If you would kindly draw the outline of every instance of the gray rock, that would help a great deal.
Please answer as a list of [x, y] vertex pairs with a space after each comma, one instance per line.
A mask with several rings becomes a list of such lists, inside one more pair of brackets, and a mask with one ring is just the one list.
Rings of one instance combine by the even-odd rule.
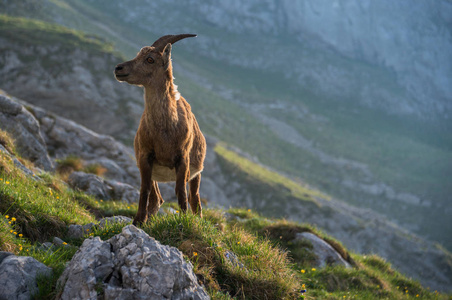
[[63, 245], [64, 241], [63, 240], [57, 237], [54, 237], [53, 240], [53, 244], [57, 246], [63, 246], [64, 244]]
[[105, 183], [108, 187], [109, 192], [110, 190], [110, 195], [111, 199], [119, 200], [124, 201], [131, 203], [133, 202], [137, 202], [139, 198], [139, 191], [131, 185], [124, 183], [111, 180], [105, 180]]
[[91, 231], [91, 229], [96, 225], [93, 223], [89, 223], [82, 226], [83, 225], [69, 225], [68, 230], [67, 237], [71, 239], [79, 239], [84, 238], [82, 237]]
[[227, 250], [225, 253], [225, 256], [226, 258], [233, 266], [241, 268], [244, 268], [244, 266], [239, 260], [236, 254], [231, 251]]
[[130, 185], [125, 183], [109, 180], [104, 179], [98, 176], [93, 174], [89, 174], [82, 172], [73, 172], [69, 177], [68, 182], [71, 187], [82, 191], [99, 199], [108, 200], [112, 199], [125, 201], [130, 203], [133, 202], [137, 202], [139, 198], [139, 191]]
[[47, 152], [46, 144], [40, 132], [40, 127], [38, 122], [33, 115], [14, 99], [6, 95], [0, 94], [0, 128], [4, 130], [14, 137], [17, 149], [21, 156], [31, 161], [37, 166], [42, 168], [47, 171], [53, 170], [53, 164]]
[[50, 276], [52, 271], [51, 269], [31, 257], [8, 255], [0, 264], [0, 299], [3, 300], [15, 300], [13, 299], [28, 300], [37, 290], [37, 286], [36, 279], [38, 275]]
[[112, 217], [106, 217], [100, 220], [99, 223], [99, 227], [102, 228], [107, 224], [120, 223], [131, 223], [132, 221], [132, 219], [128, 217], [124, 216], [114, 216]]
[[97, 295], [96, 286], [97, 282], [101, 282], [108, 277], [107, 276], [113, 272], [112, 253], [110, 250], [110, 246], [108, 243], [101, 241], [99, 237], [86, 239], [71, 261], [69, 265], [65, 270], [59, 279], [58, 284], [64, 285], [64, 289], [61, 295], [61, 299], [97, 299]]
[[108, 185], [106, 185], [104, 180], [100, 177], [96, 175], [92, 174], [88, 174], [83, 172], [73, 172], [68, 179], [68, 183], [72, 188], [80, 190], [99, 199], [110, 200], [110, 194]]
[[347, 268], [351, 268], [351, 265], [329, 244], [322, 239], [315, 235], [311, 233], [307, 232], [297, 233], [295, 240], [308, 240], [312, 244], [314, 253], [317, 257], [316, 262], [315, 260], [315, 265], [320, 268], [324, 267], [328, 265], [342, 265]]
[[54, 249], [54, 245], [50, 242], [44, 242], [39, 248], [45, 251], [49, 251], [47, 250], [53, 251]]
[[13, 255], [13, 253], [8, 252], [4, 251], [0, 251], [0, 265], [2, 261], [7, 257], [11, 255]]
[[[121, 233], [106, 241], [101, 241], [98, 237], [85, 240], [83, 244], [59, 279], [59, 283], [64, 286], [61, 299], [95, 299], [103, 293], [103, 299], [209, 299], [208, 295], [199, 284], [190, 264], [185, 261], [181, 252], [174, 247], [164, 246], [141, 230], [132, 225], [125, 226]], [[103, 292], [97, 293], [101, 286]]]
[[83, 234], [83, 229], [81, 225], [77, 225], [71, 224], [73, 225], [69, 225], [68, 230], [67, 237], [73, 239], [77, 239], [82, 238], [84, 233]]

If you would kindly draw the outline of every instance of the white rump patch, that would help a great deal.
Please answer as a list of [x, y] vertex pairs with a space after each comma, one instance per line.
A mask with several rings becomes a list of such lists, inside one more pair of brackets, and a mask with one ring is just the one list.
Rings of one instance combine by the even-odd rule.
[[178, 86], [174, 84], [173, 83], [174, 89], [175, 100], [177, 101], [179, 100], [181, 96], [179, 92], [178, 91]]

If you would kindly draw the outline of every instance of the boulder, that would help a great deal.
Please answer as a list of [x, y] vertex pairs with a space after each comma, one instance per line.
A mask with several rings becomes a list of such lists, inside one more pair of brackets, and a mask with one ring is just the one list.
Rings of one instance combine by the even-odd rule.
[[29, 160], [39, 167], [47, 171], [50, 171], [54, 169], [53, 164], [47, 152], [46, 144], [41, 134], [39, 124], [33, 115], [13, 98], [0, 93], [0, 129], [4, 130], [14, 137], [17, 149], [21, 156]]
[[52, 271], [48, 267], [31, 257], [8, 255], [5, 258], [3, 254], [3, 259], [0, 264], [0, 300], [16, 300], [14, 299], [26, 300], [31, 299], [32, 295], [36, 292], [38, 287], [36, 281], [37, 276], [40, 275], [50, 276]]
[[130, 203], [135, 202], [139, 199], [139, 191], [132, 186], [128, 184], [110, 180], [103, 179], [103, 178], [96, 175], [82, 172], [73, 172], [69, 177], [68, 182], [71, 187], [82, 191], [99, 199], [106, 200], [120, 200], [125, 201]]
[[71, 239], [81, 239], [85, 234], [90, 232], [91, 230], [95, 225], [94, 223], [87, 223], [89, 224], [81, 225], [69, 225], [68, 230], [67, 237]]
[[320, 268], [324, 267], [328, 265], [342, 265], [347, 268], [351, 268], [351, 266], [333, 247], [322, 239], [315, 235], [311, 233], [307, 232], [303, 232], [298, 234], [297, 232], [295, 240], [306, 240], [310, 242], [313, 247], [312, 251], [316, 256], [317, 258], [314, 265]]
[[96, 299], [100, 296], [105, 299], [210, 299], [202, 287], [198, 284], [196, 276], [193, 272], [191, 264], [185, 261], [181, 252], [176, 248], [163, 245], [149, 236], [142, 230], [132, 225], [125, 226], [121, 233], [106, 241], [102, 241], [99, 237], [86, 239], [61, 276], [58, 281], [63, 287], [60, 299]]

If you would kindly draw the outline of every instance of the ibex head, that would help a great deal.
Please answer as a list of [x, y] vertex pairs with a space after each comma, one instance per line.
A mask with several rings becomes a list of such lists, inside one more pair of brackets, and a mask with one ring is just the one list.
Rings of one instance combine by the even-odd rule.
[[154, 42], [152, 46], [147, 46], [142, 48], [134, 59], [117, 65], [114, 72], [115, 76], [118, 81], [124, 81], [130, 84], [145, 86], [150, 86], [157, 79], [162, 79], [173, 75], [167, 70], [171, 70], [171, 45], [180, 40], [189, 37], [196, 37], [196, 34], [181, 34], [177, 35], [167, 35], [163, 36]]

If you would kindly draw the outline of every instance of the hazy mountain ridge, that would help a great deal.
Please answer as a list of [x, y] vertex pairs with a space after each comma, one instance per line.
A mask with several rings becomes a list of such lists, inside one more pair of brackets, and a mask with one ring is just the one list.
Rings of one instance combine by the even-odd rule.
[[[390, 1], [349, 1], [345, 2], [317, 1], [270, 1], [229, 1], [225, 4], [207, 0], [200, 4], [194, 1], [183, 3], [176, 1], [151, 1], [126, 3], [118, 3], [119, 10], [125, 12], [124, 21], [149, 30], [148, 24], [157, 23], [170, 31], [178, 30], [181, 24], [188, 24], [192, 27], [212, 27], [208, 31], [226, 31], [235, 34], [228, 37], [200, 36], [199, 41], [204, 44], [203, 55], [224, 59], [236, 64], [266, 70], [274, 69], [276, 64], [290, 64], [294, 66], [286, 77], [296, 77], [299, 83], [306, 84], [310, 80], [321, 86], [319, 91], [346, 98], [358, 91], [358, 101], [366, 105], [383, 108], [390, 113], [404, 114], [433, 119], [438, 116], [445, 119], [450, 118], [452, 107], [450, 100], [452, 93], [452, 36], [451, 26], [452, 4], [449, 0], [433, 1], [402, 1], [397, 3]], [[372, 68], [381, 68], [381, 75], [395, 81], [394, 90], [389, 90], [378, 83], [374, 87], [369, 79], [361, 77], [370, 75], [369, 70], [356, 68], [360, 62], [372, 64]], [[317, 52], [320, 60], [330, 60], [328, 69], [322, 69], [312, 52]], [[352, 60], [354, 64], [337, 65], [342, 56]], [[358, 84], [352, 87], [346, 77], [352, 77]], [[299, 57], [300, 49], [308, 54]], [[328, 91], [341, 88], [346, 91]], [[296, 52], [288, 46], [299, 48]], [[180, 10], [170, 8], [180, 6]], [[344, 81], [338, 81], [344, 75]], [[148, 9], [142, 10], [143, 4]], [[161, 31], [157, 28], [150, 31]]]

